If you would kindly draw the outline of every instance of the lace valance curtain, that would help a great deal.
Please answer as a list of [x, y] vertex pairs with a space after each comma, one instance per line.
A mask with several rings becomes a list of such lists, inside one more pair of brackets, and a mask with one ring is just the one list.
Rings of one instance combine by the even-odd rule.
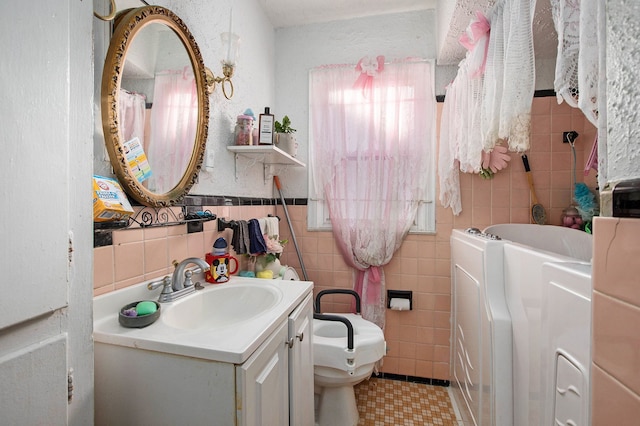
[[440, 200], [443, 207], [451, 207], [455, 216], [462, 211], [458, 172], [477, 173], [489, 178], [496, 172], [505, 167], [510, 158], [506, 151], [524, 152], [530, 148], [531, 107], [535, 86], [535, 67], [532, 28], [532, 16], [535, 9], [536, 0], [510, 0], [498, 2], [489, 12], [486, 18], [479, 12], [459, 41], [468, 49], [467, 57], [459, 64], [457, 76], [447, 88], [441, 123], [439, 160]]
[[594, 126], [598, 127], [599, 55], [601, 42], [599, 38], [598, 24], [601, 19], [599, 7], [601, 2], [595, 1], [560, 0], [551, 0], [553, 21], [558, 35], [558, 47], [554, 85], [559, 104], [563, 100], [573, 107], [580, 108], [586, 117]]

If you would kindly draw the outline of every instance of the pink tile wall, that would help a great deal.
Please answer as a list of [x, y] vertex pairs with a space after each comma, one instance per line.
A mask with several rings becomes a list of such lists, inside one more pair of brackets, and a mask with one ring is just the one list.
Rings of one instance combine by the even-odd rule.
[[[387, 289], [413, 290], [414, 311], [388, 311], [385, 334], [389, 349], [381, 371], [390, 373], [449, 380], [450, 264], [449, 237], [452, 229], [473, 226], [480, 228], [497, 223], [529, 223], [530, 199], [527, 181], [520, 155], [514, 153], [508, 169], [499, 172], [493, 180], [484, 180], [476, 175], [461, 175], [462, 213], [455, 218], [449, 210], [438, 206], [436, 213], [436, 235], [409, 235], [393, 259], [385, 268]], [[570, 204], [572, 178], [570, 146], [562, 143], [562, 131], [576, 130], [580, 135], [576, 143], [579, 182], [583, 180], [582, 170], [596, 132], [580, 113], [564, 104], [559, 107], [553, 97], [533, 99], [532, 149], [528, 154], [539, 202], [546, 208], [550, 224], [560, 224], [561, 210]], [[94, 286], [95, 294], [101, 294], [121, 287], [166, 274], [171, 270], [170, 261], [193, 255], [203, 256], [218, 236], [217, 227], [213, 221], [207, 223], [201, 236], [187, 235], [186, 228], [179, 226], [166, 228], [169, 235], [145, 235], [137, 230], [117, 231], [132, 236], [114, 238], [114, 246], [95, 248]], [[306, 222], [306, 206], [287, 206], [308, 275], [315, 284], [315, 292], [328, 288], [352, 288], [352, 272], [342, 259], [331, 232], [308, 232]], [[209, 207], [217, 216], [235, 219], [247, 219], [274, 214], [281, 216], [281, 237], [289, 239], [281, 263], [294, 266], [303, 277], [282, 207], [237, 207]], [[323, 306], [337, 313], [349, 310], [350, 302], [339, 295], [323, 299]], [[592, 173], [585, 182], [593, 189], [596, 176]], [[162, 266], [165, 253], [167, 267]], [[166, 245], [156, 240], [166, 239]], [[443, 106], [438, 104], [438, 115]]]
[[[569, 144], [562, 143], [562, 132], [574, 130], [578, 132], [579, 136], [575, 143], [576, 153], [576, 181], [586, 183], [592, 190], [596, 185], [596, 176], [594, 171], [584, 178], [584, 163], [590, 152], [597, 131], [584, 117], [580, 111], [563, 104], [558, 106], [554, 97], [543, 97], [533, 99], [531, 149], [527, 153], [531, 169], [535, 191], [539, 202], [545, 208], [548, 224], [560, 225], [562, 210], [571, 204], [573, 173], [572, 167], [573, 155]], [[462, 174], [460, 179], [463, 211], [455, 220], [455, 228], [465, 227], [471, 225], [480, 228], [497, 223], [529, 223], [531, 200], [528, 184], [521, 157], [519, 153], [511, 153], [511, 160], [507, 169], [500, 171], [490, 180], [485, 180], [476, 175]]]
[[594, 220], [594, 254], [593, 269], [594, 283], [593, 306], [593, 352], [592, 425], [627, 424], [636, 424], [640, 415], [640, 336], [637, 329], [640, 325], [640, 285], [638, 260], [640, 256], [640, 247], [638, 243], [640, 234], [640, 221], [636, 219], [602, 218]]
[[[172, 273], [173, 269], [172, 262], [175, 260], [179, 261], [188, 257], [204, 257], [206, 252], [210, 252], [214, 241], [221, 236], [225, 237], [229, 243], [231, 239], [231, 230], [226, 230], [221, 233], [217, 232], [217, 220], [203, 223], [203, 232], [188, 234], [186, 225], [148, 228], [135, 228], [113, 232], [113, 245], [94, 249], [94, 296]], [[222, 218], [233, 219], [248, 219], [262, 217], [274, 212], [274, 206], [210, 206], [204, 208]], [[239, 255], [238, 259], [243, 266], [247, 259]]]

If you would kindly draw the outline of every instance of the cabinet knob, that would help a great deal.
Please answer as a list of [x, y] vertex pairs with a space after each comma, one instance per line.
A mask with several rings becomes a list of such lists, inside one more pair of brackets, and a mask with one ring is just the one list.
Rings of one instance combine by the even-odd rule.
[[293, 347], [294, 343], [294, 338], [290, 338], [289, 340], [285, 342], [285, 346], [287, 346], [291, 349]]
[[304, 338], [304, 334], [303, 332], [296, 335], [296, 336], [300, 341], [301, 342], [302, 342]]

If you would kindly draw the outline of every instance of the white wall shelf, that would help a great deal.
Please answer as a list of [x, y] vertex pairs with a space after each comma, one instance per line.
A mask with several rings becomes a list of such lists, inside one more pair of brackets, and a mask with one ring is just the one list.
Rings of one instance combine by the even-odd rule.
[[276, 174], [273, 169], [277, 166], [286, 168], [291, 166], [300, 167], [306, 167], [306, 164], [295, 158], [274, 145], [233, 145], [226, 148], [235, 154], [235, 178], [237, 181], [239, 175], [238, 162], [239, 157], [244, 157], [252, 161], [246, 167], [248, 168], [257, 163], [262, 163], [264, 168], [264, 175], [265, 185]]

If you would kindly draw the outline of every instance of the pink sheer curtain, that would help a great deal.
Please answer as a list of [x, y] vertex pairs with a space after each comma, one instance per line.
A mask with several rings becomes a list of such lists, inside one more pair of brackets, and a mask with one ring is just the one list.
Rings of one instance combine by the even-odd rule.
[[427, 174], [434, 163], [431, 142], [435, 136], [436, 105], [433, 84], [433, 63], [422, 60], [408, 60], [385, 64], [379, 59], [362, 61], [356, 66], [328, 66], [313, 70], [310, 75], [310, 107], [311, 129], [310, 160], [316, 194], [322, 194], [328, 205], [334, 235], [345, 261], [354, 268], [354, 288], [361, 296], [363, 304], [363, 316], [384, 328], [385, 320], [385, 278], [383, 267], [390, 261], [414, 222], [418, 207], [427, 197]]
[[141, 94], [129, 92], [123, 89], [120, 89], [118, 100], [119, 100], [120, 128], [123, 142], [127, 142], [138, 136], [140, 141], [144, 141], [145, 102], [146, 98]]
[[165, 193], [175, 187], [183, 175], [192, 155], [196, 134], [198, 114], [198, 101], [196, 84], [192, 70], [190, 66], [181, 71], [166, 71], [155, 75], [154, 96], [150, 122], [150, 140], [148, 152], [148, 156], [152, 174], [148, 181], [148, 188], [154, 192]]

